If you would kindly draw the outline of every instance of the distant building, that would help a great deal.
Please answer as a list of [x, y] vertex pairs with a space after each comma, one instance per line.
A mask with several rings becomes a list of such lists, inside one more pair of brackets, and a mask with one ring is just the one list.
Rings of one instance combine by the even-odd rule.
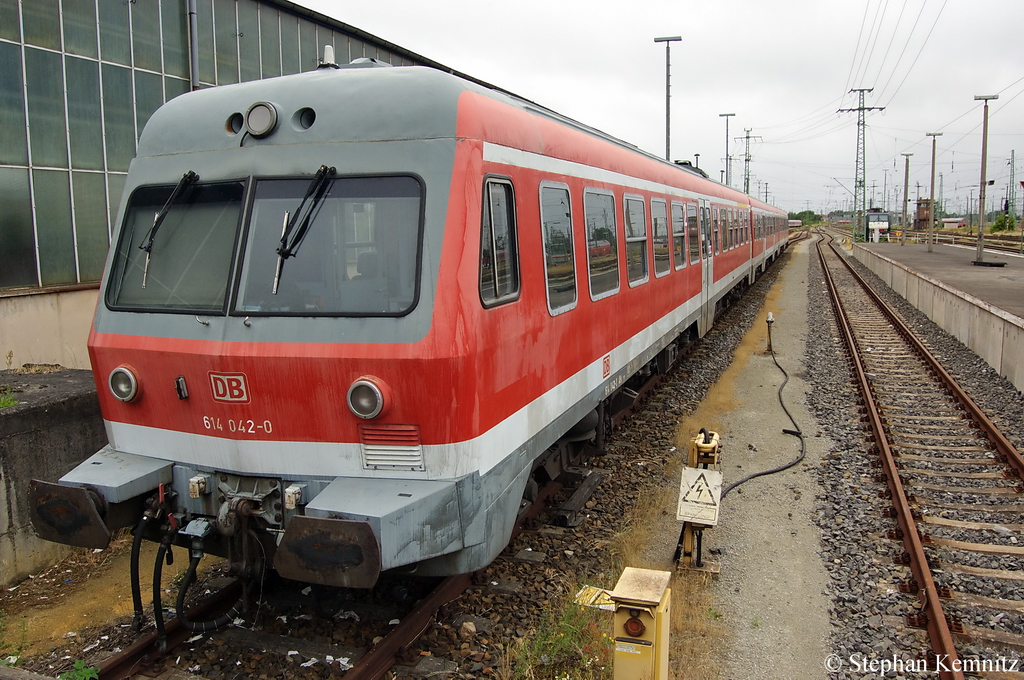
[[[145, 122], [162, 103], [189, 90], [277, 76], [316, 69], [325, 44], [333, 45], [339, 63], [366, 56], [396, 65], [425, 64], [449, 70], [403, 48], [295, 4], [281, 0], [0, 0], [0, 223], [0, 356], [11, 352], [14, 367], [26, 363], [59, 363], [71, 367], [88, 367], [85, 342], [128, 168]], [[190, 28], [189, 5], [196, 7], [195, 31]], [[197, 59], [191, 59], [193, 42]]]

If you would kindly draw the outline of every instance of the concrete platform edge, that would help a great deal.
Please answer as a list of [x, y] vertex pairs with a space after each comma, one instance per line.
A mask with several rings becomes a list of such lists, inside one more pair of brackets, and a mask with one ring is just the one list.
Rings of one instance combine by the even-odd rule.
[[893, 260], [855, 244], [853, 248], [853, 256], [911, 304], [981, 357], [995, 370], [1020, 391], [1024, 391], [1024, 319], [1008, 312]]

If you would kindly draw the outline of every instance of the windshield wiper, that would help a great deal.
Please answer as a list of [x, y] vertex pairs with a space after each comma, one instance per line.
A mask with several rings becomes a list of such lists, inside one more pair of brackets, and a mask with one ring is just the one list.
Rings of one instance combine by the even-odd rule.
[[295, 256], [309, 228], [314, 213], [327, 190], [328, 178], [335, 174], [336, 168], [321, 165], [309, 185], [297, 209], [291, 219], [289, 211], [285, 213], [280, 245], [276, 250], [278, 257], [272, 293], [277, 294], [282, 270], [285, 259]]
[[194, 172], [190, 170], [185, 172], [160, 211], [155, 214], [153, 224], [145, 237], [138, 247], [146, 252], [146, 257], [142, 281], [142, 288], [146, 287], [149, 266], [154, 239], [158, 230], [173, 204], [187, 187], [199, 180], [199, 176]]

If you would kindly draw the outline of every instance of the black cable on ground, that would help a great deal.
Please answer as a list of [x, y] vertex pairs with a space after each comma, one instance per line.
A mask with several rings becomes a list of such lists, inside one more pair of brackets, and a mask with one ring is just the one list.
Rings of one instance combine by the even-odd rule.
[[782, 392], [789, 379], [789, 375], [779, 363], [772, 348], [771, 352], [774, 363], [784, 375], [784, 380], [777, 392], [779, 402], [795, 429], [782, 429], [783, 433], [797, 437], [800, 441], [800, 455], [790, 462], [775, 468], [751, 474], [727, 486], [722, 493], [722, 499], [733, 489], [755, 478], [784, 471], [798, 464], [805, 458], [806, 450], [806, 443], [799, 426], [788, 409], [782, 397]]

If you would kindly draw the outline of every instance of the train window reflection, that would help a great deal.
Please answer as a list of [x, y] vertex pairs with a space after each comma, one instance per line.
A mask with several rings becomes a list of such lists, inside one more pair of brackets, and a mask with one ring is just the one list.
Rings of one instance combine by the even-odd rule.
[[654, 267], [656, 276], [660, 276], [670, 271], [671, 267], [667, 209], [666, 202], [655, 199], [651, 203], [651, 209], [654, 255]]
[[[699, 230], [698, 214], [696, 205], [689, 202], [686, 206], [686, 222], [689, 241], [690, 263], [695, 265], [700, 261], [701, 255], [701, 242]], [[673, 207], [675, 210], [675, 203]]]
[[619, 289], [619, 268], [615, 216], [615, 202], [613, 194], [587, 189], [584, 194], [584, 209], [587, 233], [588, 263], [591, 296], [594, 301], [613, 294]]
[[627, 266], [628, 279], [631, 286], [645, 282], [648, 278], [648, 262], [647, 231], [645, 209], [645, 204], [642, 198], [626, 197], [625, 202], [625, 227]]
[[505, 180], [489, 179], [485, 184], [481, 242], [480, 277], [480, 293], [482, 302], [487, 306], [514, 299], [519, 293], [519, 277], [515, 223], [514, 197], [511, 183]]
[[330, 180], [322, 200], [318, 203], [302, 241], [294, 247], [294, 256], [283, 260], [277, 294], [273, 293], [284, 214], [296, 210], [309, 184], [309, 179], [261, 180], [257, 181], [235, 312], [248, 314], [318, 316], [396, 316], [408, 312], [415, 304], [417, 292], [422, 189], [418, 180], [407, 176], [385, 177], [341, 178]]
[[[687, 259], [686, 237], [687, 229], [685, 210], [683, 204], [675, 202], [672, 205], [672, 228], [674, 248], [675, 268], [679, 269], [685, 266]], [[696, 239], [692, 236], [691, 243], [691, 249], [693, 243]], [[694, 208], [694, 219], [697, 214]]]
[[245, 188], [241, 181], [209, 184], [194, 184], [186, 188], [171, 204], [153, 240], [147, 264], [147, 252], [139, 247], [151, 230], [155, 214], [161, 211], [174, 190], [173, 186], [155, 186], [137, 188], [129, 199], [106, 294], [106, 302], [111, 308], [156, 311], [174, 311], [198, 313], [224, 312], [228, 284]]
[[576, 305], [577, 296], [573, 250], [573, 238], [570, 197], [568, 189], [561, 186], [541, 186], [541, 211], [545, 256], [545, 271], [549, 311], [554, 314], [571, 309]]

